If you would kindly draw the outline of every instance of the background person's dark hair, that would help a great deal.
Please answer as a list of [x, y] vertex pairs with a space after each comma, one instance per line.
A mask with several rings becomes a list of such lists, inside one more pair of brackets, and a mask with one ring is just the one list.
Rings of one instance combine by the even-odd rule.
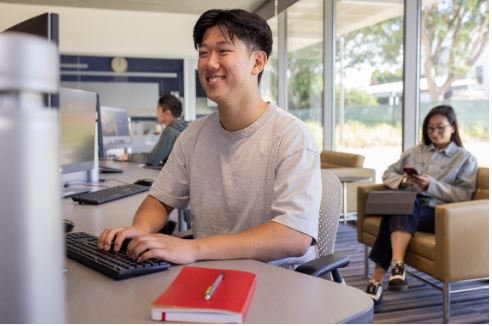
[[[256, 14], [240, 9], [231, 9], [225, 10], [217, 9], [213, 9], [207, 11], [200, 16], [194, 27], [193, 33], [194, 45], [197, 50], [201, 43], [206, 30], [217, 25], [224, 35], [229, 37], [233, 44], [235, 37], [239, 39], [250, 47], [250, 52], [260, 50], [266, 52], [267, 58], [271, 55], [273, 41], [271, 29], [265, 20]], [[263, 71], [258, 74], [258, 83], [260, 82]]]
[[430, 118], [436, 115], [441, 115], [446, 117], [449, 123], [455, 130], [451, 137], [451, 141], [454, 141], [458, 146], [463, 147], [463, 145], [459, 133], [458, 122], [454, 110], [451, 106], [447, 105], [440, 105], [431, 109], [426, 116], [424, 120], [422, 129], [423, 141], [424, 145], [430, 145], [432, 142], [428, 134], [427, 128]]
[[158, 103], [159, 107], [163, 108], [164, 107], [170, 110], [170, 111], [175, 118], [179, 118], [182, 114], [182, 102], [176, 97], [172, 95], [164, 95], [159, 98]]

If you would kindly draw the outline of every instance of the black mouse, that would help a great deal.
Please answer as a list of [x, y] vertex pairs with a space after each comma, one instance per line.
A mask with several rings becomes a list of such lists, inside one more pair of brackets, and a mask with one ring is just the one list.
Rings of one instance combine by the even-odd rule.
[[144, 179], [140, 179], [133, 183], [139, 185], [146, 186], [150, 187], [153, 183], [153, 180], [148, 178]]
[[70, 220], [66, 219], [63, 219], [64, 227], [64, 232], [67, 233], [72, 231], [74, 227], [74, 222]]

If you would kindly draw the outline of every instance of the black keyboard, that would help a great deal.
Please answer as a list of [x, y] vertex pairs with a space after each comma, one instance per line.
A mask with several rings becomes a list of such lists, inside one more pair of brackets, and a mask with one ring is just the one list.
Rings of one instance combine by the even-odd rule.
[[147, 191], [151, 187], [133, 184], [125, 184], [127, 185], [122, 185], [104, 189], [88, 193], [80, 194], [75, 195], [71, 197], [73, 201], [76, 201], [82, 204], [86, 204], [97, 205], [112, 201]]
[[114, 279], [119, 280], [156, 272], [165, 270], [170, 267], [170, 263], [157, 259], [152, 259], [142, 262], [137, 262], [128, 257], [122, 250], [117, 253], [110, 251], [106, 251], [98, 249], [97, 241], [97, 237], [87, 233], [81, 232], [65, 233], [67, 256]]
[[123, 173], [123, 171], [122, 169], [114, 168], [106, 166], [99, 165], [99, 173]]
[[164, 165], [150, 165], [146, 164], [142, 167], [149, 169], [156, 170], [160, 170], [158, 171], [162, 170], [163, 166]]

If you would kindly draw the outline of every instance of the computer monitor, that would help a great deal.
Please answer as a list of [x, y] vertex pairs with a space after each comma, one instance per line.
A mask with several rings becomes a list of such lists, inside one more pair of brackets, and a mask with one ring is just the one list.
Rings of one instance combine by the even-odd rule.
[[[59, 18], [58, 14], [54, 13], [46, 13], [30, 18], [11, 27], [6, 29], [5, 32], [10, 31], [30, 34], [40, 36], [54, 42], [58, 45], [59, 43]], [[59, 107], [59, 99], [56, 94], [44, 95], [44, 103], [46, 107], [55, 108]]]
[[131, 145], [131, 141], [132, 141], [130, 132], [128, 114], [127, 109], [105, 106], [99, 106], [98, 117], [99, 152], [99, 157], [105, 157], [105, 150], [116, 148], [125, 148]]
[[40, 36], [48, 39], [54, 42], [58, 45], [59, 43], [59, 18], [58, 14], [52, 13], [46, 13], [30, 18], [11, 27], [4, 31], [14, 31], [18, 32], [31, 34]]
[[60, 105], [59, 109], [60, 125], [60, 152], [61, 168], [62, 174], [93, 170], [95, 167], [95, 131], [96, 112], [98, 101], [98, 97], [97, 93], [80, 90], [64, 88], [60, 88]]

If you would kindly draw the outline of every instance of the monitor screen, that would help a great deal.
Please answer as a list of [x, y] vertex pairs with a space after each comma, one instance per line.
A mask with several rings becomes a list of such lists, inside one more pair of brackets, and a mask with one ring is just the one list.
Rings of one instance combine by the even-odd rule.
[[131, 137], [127, 110], [123, 108], [110, 107], [106, 106], [100, 106], [99, 111], [98, 123], [100, 135], [101, 135], [99, 145], [101, 150], [101, 143], [103, 149], [106, 150], [112, 148], [124, 148], [131, 145]]
[[95, 159], [94, 154], [96, 110], [98, 99], [97, 93], [79, 90], [64, 88], [60, 88], [60, 105], [59, 109], [60, 125], [60, 152], [61, 168], [63, 174], [90, 170], [94, 169]]

